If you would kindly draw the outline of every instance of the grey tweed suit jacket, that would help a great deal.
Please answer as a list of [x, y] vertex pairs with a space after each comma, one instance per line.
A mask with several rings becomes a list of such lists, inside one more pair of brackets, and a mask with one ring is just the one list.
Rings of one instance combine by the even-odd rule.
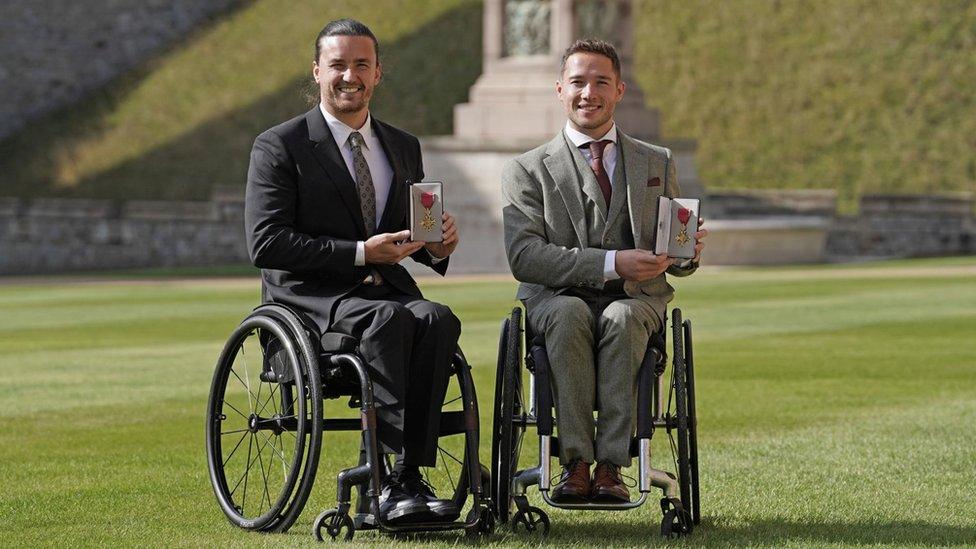
[[[604, 288], [603, 272], [606, 250], [590, 246], [587, 237], [589, 225], [605, 221], [586, 218], [584, 200], [604, 201], [594, 177], [584, 177], [574, 156], [581, 154], [561, 131], [553, 140], [510, 161], [502, 172], [502, 188], [505, 201], [503, 213], [506, 252], [513, 275], [520, 282], [517, 297], [528, 306], [574, 287]], [[657, 220], [657, 200], [662, 194], [671, 197], [680, 196], [674, 159], [670, 150], [631, 138], [618, 130], [618, 150], [623, 159], [628, 211], [636, 248], [648, 250], [653, 249], [654, 230]], [[648, 302], [663, 320], [667, 304], [674, 294], [663, 273], [657, 277], [639, 283], [625, 282], [624, 291], [630, 297]], [[671, 267], [667, 273], [677, 276], [689, 276], [695, 269]], [[621, 182], [615, 182], [614, 193], [620, 192]]]

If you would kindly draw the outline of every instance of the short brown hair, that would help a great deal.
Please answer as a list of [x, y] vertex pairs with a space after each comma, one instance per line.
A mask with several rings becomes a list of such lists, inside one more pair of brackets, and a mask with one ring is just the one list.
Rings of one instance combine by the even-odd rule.
[[621, 64], [616, 50], [612, 44], [603, 40], [591, 38], [585, 39], [577, 39], [570, 47], [566, 49], [561, 59], [560, 74], [564, 73], [567, 60], [571, 55], [578, 53], [591, 53], [605, 56], [611, 60], [613, 69], [618, 79], [621, 77]]

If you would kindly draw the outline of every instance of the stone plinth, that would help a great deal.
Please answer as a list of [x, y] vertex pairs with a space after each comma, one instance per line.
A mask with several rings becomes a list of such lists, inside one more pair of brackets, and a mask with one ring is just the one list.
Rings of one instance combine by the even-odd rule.
[[709, 220], [705, 223], [709, 233], [702, 263], [710, 265], [760, 265], [814, 263], [825, 261], [827, 236], [829, 220], [821, 217], [809, 216], [769, 217], [761, 219], [725, 220], [721, 219]]

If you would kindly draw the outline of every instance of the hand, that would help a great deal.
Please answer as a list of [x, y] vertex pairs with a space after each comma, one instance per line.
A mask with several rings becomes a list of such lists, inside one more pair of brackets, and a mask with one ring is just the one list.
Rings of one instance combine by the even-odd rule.
[[445, 211], [442, 216], [442, 241], [427, 243], [425, 247], [434, 258], [441, 259], [445, 258], [452, 254], [459, 242], [459, 235], [454, 217]]
[[698, 231], [694, 235], [696, 242], [694, 249], [695, 249], [695, 255], [692, 263], [699, 264], [701, 253], [705, 246], [703, 239], [708, 236], [708, 231], [701, 228], [704, 223], [704, 218], [698, 218]]
[[423, 247], [423, 242], [409, 242], [410, 230], [406, 230], [395, 233], [388, 233], [376, 234], [365, 241], [365, 263], [370, 264], [396, 264], [406, 257]]
[[629, 250], [618, 250], [615, 255], [615, 271], [625, 280], [640, 282], [657, 277], [674, 263], [674, 258], [669, 258], [666, 254], [656, 255], [647, 250], [631, 249]]

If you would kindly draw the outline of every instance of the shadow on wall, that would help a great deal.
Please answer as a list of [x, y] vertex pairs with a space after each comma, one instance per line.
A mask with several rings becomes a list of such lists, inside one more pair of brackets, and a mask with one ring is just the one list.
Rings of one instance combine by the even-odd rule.
[[[30, 145], [10, 140], [0, 143], [0, 172], [13, 175], [4, 182], [0, 195], [19, 196], [49, 196], [176, 200], [208, 200], [215, 185], [244, 185], [250, 150], [255, 136], [267, 128], [305, 112], [309, 107], [303, 96], [307, 81], [304, 77], [287, 83], [276, 92], [216, 120], [200, 126], [143, 155], [93, 176], [84, 178], [71, 188], [60, 188], [55, 185], [57, 171], [70, 161], [70, 151], [101, 132], [115, 106], [113, 98], [104, 92], [96, 92], [86, 109], [65, 109], [51, 116], [62, 119], [57, 125], [42, 121], [45, 132]], [[447, 12], [398, 41], [380, 44], [385, 77], [374, 95], [372, 112], [375, 116], [417, 135], [451, 133], [453, 125], [453, 105], [466, 100], [468, 91], [481, 72], [481, 28], [482, 6], [472, 3]], [[115, 85], [117, 96], [126, 97], [145, 76], [144, 72], [125, 77], [124, 83]], [[69, 127], [73, 133], [63, 133]]]

